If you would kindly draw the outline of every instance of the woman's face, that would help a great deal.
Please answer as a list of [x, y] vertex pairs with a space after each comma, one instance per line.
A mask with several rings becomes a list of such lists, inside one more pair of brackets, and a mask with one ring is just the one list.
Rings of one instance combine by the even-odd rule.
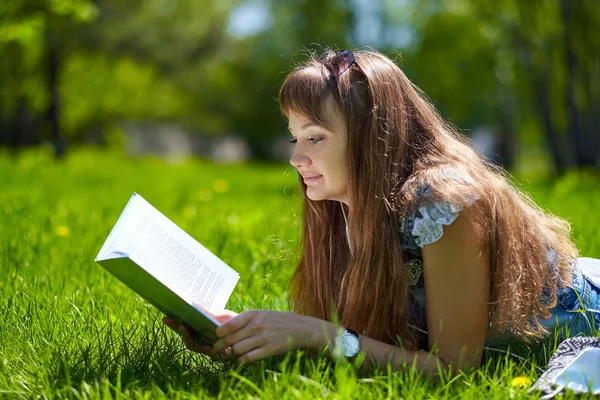
[[340, 112], [331, 111], [332, 123], [329, 129], [314, 122], [306, 116], [290, 112], [288, 116], [289, 122], [289, 129], [295, 142], [293, 154], [290, 159], [290, 164], [296, 168], [302, 176], [307, 188], [307, 196], [312, 200], [330, 200], [341, 201], [348, 205], [348, 196], [349, 176], [347, 154], [347, 131], [344, 119]]

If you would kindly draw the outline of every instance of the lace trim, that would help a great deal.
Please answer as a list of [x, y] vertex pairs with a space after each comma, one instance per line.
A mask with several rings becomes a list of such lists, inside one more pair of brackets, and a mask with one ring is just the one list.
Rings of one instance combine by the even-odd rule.
[[421, 215], [416, 217], [412, 231], [413, 236], [417, 245], [422, 248], [426, 245], [436, 242], [443, 236], [443, 225], [450, 225], [457, 218], [459, 213], [463, 207], [444, 201], [438, 201], [421, 206], [417, 209]]

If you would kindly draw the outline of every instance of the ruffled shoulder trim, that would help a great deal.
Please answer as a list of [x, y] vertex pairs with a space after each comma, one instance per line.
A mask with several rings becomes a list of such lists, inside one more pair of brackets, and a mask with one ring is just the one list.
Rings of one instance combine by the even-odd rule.
[[422, 248], [426, 245], [436, 242], [443, 236], [443, 225], [449, 225], [453, 223], [462, 209], [462, 207], [445, 201], [438, 201], [430, 203], [418, 207], [419, 216], [415, 216], [413, 228], [411, 232], [417, 245]]
[[443, 236], [443, 226], [452, 224], [458, 216], [463, 207], [471, 206], [478, 200], [478, 196], [473, 193], [467, 194], [472, 184], [472, 178], [465, 174], [461, 174], [456, 169], [450, 168], [446, 168], [442, 171], [448, 180], [456, 181], [456, 184], [464, 187], [464, 191], [465, 195], [461, 204], [455, 204], [447, 200], [441, 199], [433, 193], [431, 187], [424, 183], [419, 184], [416, 190], [416, 203], [413, 209], [407, 214], [405, 224], [403, 224], [404, 239], [404, 244], [406, 249], [415, 251], [420, 254], [420, 248], [437, 241]]

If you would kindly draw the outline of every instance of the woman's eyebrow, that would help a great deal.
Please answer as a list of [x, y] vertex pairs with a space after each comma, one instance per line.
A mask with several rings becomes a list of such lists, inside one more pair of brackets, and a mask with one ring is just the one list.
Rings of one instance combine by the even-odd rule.
[[317, 126], [319, 127], [320, 125], [316, 123], [312, 122], [309, 122], [307, 123], [302, 126], [302, 130], [306, 130], [308, 128], [313, 126]]
[[[313, 122], [308, 122], [301, 126], [301, 130], [305, 130], [313, 126], [319, 127], [322, 128], [326, 128], [321, 125], [317, 123]], [[288, 124], [288, 131], [292, 132], [292, 130], [290, 126]]]

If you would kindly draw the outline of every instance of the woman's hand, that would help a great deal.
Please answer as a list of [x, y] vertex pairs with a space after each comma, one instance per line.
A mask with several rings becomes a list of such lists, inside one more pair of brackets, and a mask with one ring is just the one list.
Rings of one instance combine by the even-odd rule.
[[321, 329], [321, 324], [326, 322], [315, 318], [288, 312], [281, 312], [265, 310], [252, 310], [240, 314], [230, 319], [217, 328], [216, 333], [220, 339], [213, 345], [213, 354], [224, 352], [228, 354], [234, 353], [240, 363], [249, 363], [272, 356], [279, 355], [294, 349], [315, 347], [315, 337]]
[[[184, 325], [179, 325], [169, 317], [164, 317], [162, 320], [164, 324], [177, 333], [182, 334], [184, 343], [189, 350], [208, 355], [213, 359], [217, 358], [215, 353], [211, 347], [207, 346], [199, 345], [195, 340], [188, 328]], [[206, 308], [202, 308], [220, 323], [224, 323], [239, 314], [229, 310], [224, 310], [220, 313], [217, 314], [209, 312]], [[223, 353], [227, 357], [231, 354], [228, 352]]]

